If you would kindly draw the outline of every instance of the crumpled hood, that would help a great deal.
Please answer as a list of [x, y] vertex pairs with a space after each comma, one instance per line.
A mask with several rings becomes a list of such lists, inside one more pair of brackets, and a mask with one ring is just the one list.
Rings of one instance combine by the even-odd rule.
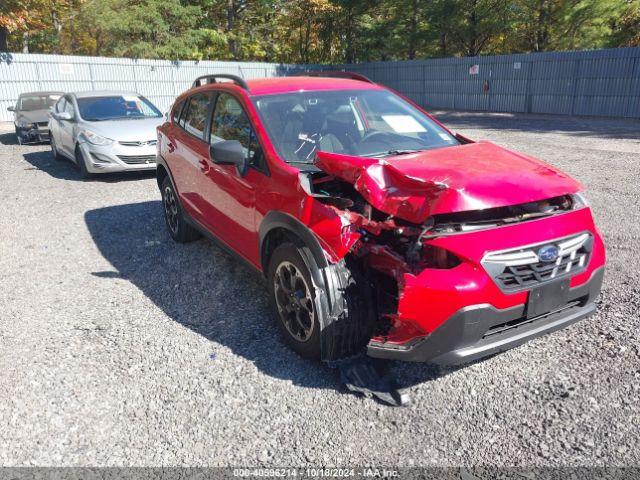
[[353, 184], [356, 190], [373, 206], [381, 211], [414, 223], [423, 223], [430, 215], [515, 205], [577, 192], [581, 189], [580, 184], [559, 170], [537, 159], [508, 150], [489, 142], [479, 142], [464, 145], [379, 159], [342, 155], [324, 152], [317, 152], [316, 166], [331, 175]]
[[157, 136], [156, 129], [163, 121], [163, 117], [157, 118], [132, 119], [92, 122], [83, 121], [80, 128], [86, 128], [99, 135], [118, 141], [147, 141], [156, 140]]
[[22, 111], [16, 112], [16, 120], [25, 123], [48, 122], [50, 109], [42, 109], [44, 110]]

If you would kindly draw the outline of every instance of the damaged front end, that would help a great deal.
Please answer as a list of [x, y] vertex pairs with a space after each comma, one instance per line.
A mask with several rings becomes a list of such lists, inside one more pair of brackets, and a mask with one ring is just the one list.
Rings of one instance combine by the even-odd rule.
[[[319, 170], [300, 172], [300, 182], [306, 193], [331, 210], [340, 218], [346, 254], [359, 264], [372, 288], [376, 326], [369, 345], [404, 348], [425, 339], [457, 310], [474, 304], [492, 304], [499, 308], [512, 306], [526, 302], [524, 295], [504, 296], [482, 269], [479, 256], [485, 251], [528, 242], [529, 238], [545, 237], [542, 233], [526, 234], [529, 222], [581, 210], [585, 205], [579, 194], [580, 185], [551, 167], [516, 154], [519, 162], [531, 168], [514, 169], [513, 177], [504, 182], [505, 172], [493, 165], [481, 172], [483, 165], [473, 164], [470, 176], [456, 170], [458, 163], [447, 166], [438, 161], [444, 150], [455, 157], [454, 149], [466, 149], [470, 157], [479, 150], [498, 152], [503, 156], [498, 163], [505, 168], [508, 160], [504, 150], [490, 144], [475, 144], [404, 156], [393, 160], [356, 157], [318, 151], [315, 164]], [[551, 222], [546, 226], [551, 234], [569, 232], [581, 225], [594, 230], [590, 215], [568, 222]], [[518, 226], [499, 241], [494, 228]], [[476, 248], [467, 248], [464, 241], [453, 241], [450, 249], [446, 239], [464, 236]], [[547, 182], [543, 185], [532, 183], [513, 187], [513, 182]], [[490, 178], [493, 174], [495, 183], [492, 187]], [[511, 196], [503, 189], [512, 189]], [[436, 347], [433, 356], [441, 353]]]

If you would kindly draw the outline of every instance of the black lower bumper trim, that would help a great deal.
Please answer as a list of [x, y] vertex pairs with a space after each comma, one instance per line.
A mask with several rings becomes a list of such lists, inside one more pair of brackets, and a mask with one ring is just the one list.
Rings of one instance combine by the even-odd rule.
[[604, 266], [594, 271], [588, 282], [570, 290], [567, 305], [555, 311], [532, 318], [526, 318], [525, 305], [499, 310], [488, 304], [476, 305], [459, 310], [447, 321], [430, 335], [401, 346], [374, 342], [368, 344], [368, 355], [373, 357], [421, 362], [429, 362], [444, 365], [452, 365], [468, 363], [493, 354], [501, 352], [522, 344], [529, 340], [563, 328], [592, 314], [595, 310], [595, 301], [601, 289], [604, 273]]

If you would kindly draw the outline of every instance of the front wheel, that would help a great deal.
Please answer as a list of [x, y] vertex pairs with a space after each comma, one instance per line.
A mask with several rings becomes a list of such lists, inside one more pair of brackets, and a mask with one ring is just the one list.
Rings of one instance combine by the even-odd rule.
[[170, 178], [167, 175], [162, 184], [161, 191], [164, 214], [166, 225], [170, 235], [173, 240], [179, 243], [186, 243], [198, 239], [200, 236], [199, 232], [186, 221], [182, 209]]
[[89, 179], [93, 177], [92, 173], [88, 171], [85, 158], [80, 149], [78, 145], [75, 150], [75, 157], [76, 163], [80, 171], [82, 178]]
[[[318, 266], [308, 248], [287, 242], [277, 247], [271, 255], [267, 275], [270, 298], [273, 312], [281, 333], [286, 344], [304, 358], [332, 361], [359, 353], [365, 346], [372, 335], [374, 314], [371, 307], [369, 285], [358, 275], [356, 266], [349, 268], [344, 261], [331, 265], [320, 272]], [[313, 277], [327, 279], [317, 281]], [[318, 291], [323, 293], [317, 296]]]

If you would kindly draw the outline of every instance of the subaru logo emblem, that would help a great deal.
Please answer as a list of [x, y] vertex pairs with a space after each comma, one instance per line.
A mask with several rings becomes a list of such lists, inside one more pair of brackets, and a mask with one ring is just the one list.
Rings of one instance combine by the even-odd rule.
[[557, 246], [553, 245], [549, 245], [542, 247], [538, 250], [537, 254], [540, 261], [545, 262], [552, 262], [557, 259], [559, 254], [559, 250]]

